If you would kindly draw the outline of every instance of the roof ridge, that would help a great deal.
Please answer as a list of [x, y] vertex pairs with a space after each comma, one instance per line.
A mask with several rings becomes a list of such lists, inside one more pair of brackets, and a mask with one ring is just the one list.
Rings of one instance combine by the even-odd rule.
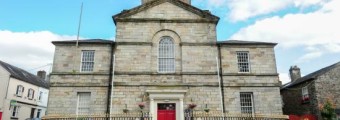
[[284, 85], [281, 86], [283, 86], [282, 89], [296, 85], [310, 80], [314, 79], [319, 76], [331, 70], [336, 67], [340, 66], [340, 61], [339, 61], [335, 63], [322, 68], [306, 75], [292, 82], [290, 82]]
[[[216, 19], [217, 22], [219, 19], [219, 17], [214, 15], [211, 13], [205, 10], [200, 9], [196, 7], [183, 2], [179, 0], [154, 0], [141, 5], [135, 7], [128, 10], [124, 10], [121, 12], [117, 14], [112, 16], [113, 19], [116, 24], [116, 19], [118, 19], [118, 17], [125, 17], [136, 14], [137, 13], [144, 10], [155, 6], [163, 3], [168, 2], [172, 3], [180, 7], [189, 11], [202, 17], [206, 17], [206, 15], [208, 15], [212, 18]], [[179, 5], [176, 4], [181, 4]], [[184, 6], [186, 7], [183, 7]]]
[[217, 43], [224, 44], [260, 44], [273, 45], [277, 45], [277, 43], [271, 42], [256, 41], [242, 40], [225, 40], [223, 41], [217, 41]]
[[49, 86], [47, 82], [41, 78], [23, 69], [18, 67], [5, 62], [0, 60], [0, 64], [5, 70], [9, 72], [12, 77], [25, 82], [36, 85], [41, 87], [48, 88]]

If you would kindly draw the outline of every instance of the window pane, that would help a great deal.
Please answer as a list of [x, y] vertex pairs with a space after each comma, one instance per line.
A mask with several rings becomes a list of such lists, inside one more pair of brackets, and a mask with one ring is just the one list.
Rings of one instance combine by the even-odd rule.
[[78, 113], [81, 114], [87, 114], [91, 112], [89, 111], [90, 109], [91, 93], [89, 92], [85, 92], [83, 93], [78, 93], [79, 100], [78, 103]]
[[95, 51], [91, 50], [85, 50], [83, 51], [82, 52], [82, 60], [81, 71], [86, 72], [88, 72], [93, 71], [94, 63], [94, 55]]
[[252, 95], [253, 97], [252, 93], [240, 93], [240, 101], [241, 109], [241, 113], [252, 114], [253, 112], [253, 104], [252, 100], [253, 102]]
[[174, 45], [173, 41], [171, 37], [162, 37], [159, 43], [159, 49], [158, 62], [159, 72], [174, 72], [175, 70], [175, 64]]
[[250, 71], [249, 66], [249, 53], [247, 52], [237, 52], [237, 56], [238, 64], [239, 72], [248, 72]]

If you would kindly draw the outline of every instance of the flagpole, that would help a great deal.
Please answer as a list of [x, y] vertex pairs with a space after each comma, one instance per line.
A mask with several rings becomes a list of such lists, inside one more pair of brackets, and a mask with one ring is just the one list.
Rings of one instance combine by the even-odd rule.
[[[80, 13], [78, 26], [77, 35], [76, 44], [74, 52], [75, 54], [73, 55], [77, 56], [78, 54], [77, 50], [78, 52], [79, 42], [80, 31], [81, 25], [82, 16], [83, 6], [83, 1], [81, 5], [81, 9]], [[76, 58], [78, 57], [74, 57], [73, 59], [74, 59], [73, 71], [71, 72], [76, 72], [77, 68], [76, 70], [77, 60]]]
[[[81, 5], [80, 19], [79, 17], [79, 19], [78, 30], [76, 44], [75, 51], [75, 55], [77, 55], [77, 51], [78, 45], [80, 43], [78, 43], [80, 31], [81, 20], [82, 18], [83, 2]], [[79, 107], [78, 109], [79, 105], [79, 95], [77, 95], [78, 99], [77, 97], [77, 103], [76, 114], [76, 118], [78, 118], [79, 110], [78, 111]], [[75, 70], [76, 60], [75, 58], [77, 57], [74, 57], [74, 62], [75, 62], [74, 66], [74, 70]]]
[[78, 47], [78, 46], [79, 42], [78, 44], [80, 33], [81, 23], [82, 17], [83, 5], [83, 1], [81, 5], [81, 10], [79, 19], [78, 30], [77, 36], [76, 47]]

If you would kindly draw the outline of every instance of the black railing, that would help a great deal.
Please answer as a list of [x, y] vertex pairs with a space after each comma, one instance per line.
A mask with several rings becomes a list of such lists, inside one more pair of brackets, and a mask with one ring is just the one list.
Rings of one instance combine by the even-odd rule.
[[185, 120], [288, 120], [288, 116], [286, 115], [274, 115], [256, 114], [230, 114], [226, 113], [222, 114], [221, 112], [185, 112], [184, 116], [185, 118]]
[[152, 120], [152, 117], [150, 113], [125, 113], [121, 114], [96, 114], [84, 115], [80, 115], [62, 114], [58, 114], [48, 115], [42, 118], [42, 120]]

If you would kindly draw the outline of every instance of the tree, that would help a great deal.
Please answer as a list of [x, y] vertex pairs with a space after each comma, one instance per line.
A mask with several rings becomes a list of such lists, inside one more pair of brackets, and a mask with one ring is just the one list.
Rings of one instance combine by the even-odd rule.
[[336, 118], [335, 107], [333, 102], [329, 99], [327, 99], [326, 103], [320, 107], [321, 109], [321, 115], [323, 119], [324, 120], [333, 120], [333, 118]]

